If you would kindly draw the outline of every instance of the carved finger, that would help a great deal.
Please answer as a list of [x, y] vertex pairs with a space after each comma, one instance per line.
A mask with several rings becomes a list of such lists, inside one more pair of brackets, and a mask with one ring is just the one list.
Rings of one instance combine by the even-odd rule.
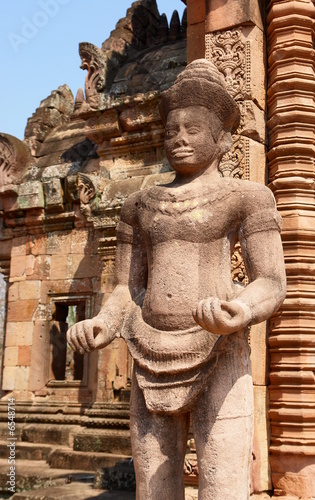
[[213, 315], [212, 304], [214, 299], [215, 298], [211, 297], [203, 301], [203, 305], [202, 318], [207, 330], [209, 331], [213, 331], [215, 327], [215, 319]]
[[81, 346], [77, 338], [77, 328], [75, 324], [69, 331], [69, 340], [68, 340], [71, 347], [75, 352], [80, 352], [81, 348]]
[[207, 329], [206, 325], [203, 318], [203, 305], [205, 301], [203, 300], [199, 302], [196, 309], [193, 313], [193, 316], [195, 320], [202, 328]]
[[72, 350], [76, 351], [76, 347], [74, 342], [73, 339], [72, 333], [73, 331], [73, 327], [72, 327], [67, 331], [66, 338], [67, 336], [67, 341], [70, 346]]

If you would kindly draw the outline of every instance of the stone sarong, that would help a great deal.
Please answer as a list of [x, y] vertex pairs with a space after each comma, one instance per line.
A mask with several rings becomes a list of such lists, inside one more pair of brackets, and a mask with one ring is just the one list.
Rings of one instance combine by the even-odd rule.
[[162, 331], [154, 328], [144, 322], [140, 307], [136, 307], [128, 314], [121, 333], [135, 362], [135, 374], [138, 384], [144, 395], [146, 405], [149, 411], [175, 414], [181, 412], [191, 410], [204, 387], [217, 363], [220, 353], [226, 350], [226, 340], [228, 336], [221, 336], [207, 331], [198, 326], [187, 330], [173, 331]]

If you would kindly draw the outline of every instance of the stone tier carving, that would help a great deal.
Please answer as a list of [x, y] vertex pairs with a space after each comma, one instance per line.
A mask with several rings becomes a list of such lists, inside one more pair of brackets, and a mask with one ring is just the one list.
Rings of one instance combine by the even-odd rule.
[[28, 120], [25, 130], [25, 140], [29, 147], [33, 156], [37, 156], [38, 151], [45, 139], [52, 130], [62, 124], [69, 122], [71, 116], [74, 110], [74, 101], [72, 93], [68, 85], [62, 85], [56, 90], [52, 91], [50, 95], [42, 101], [39, 106], [33, 114]]
[[271, 188], [274, 192], [279, 210], [283, 218], [283, 228], [282, 233], [287, 275], [287, 297], [280, 311], [271, 319], [270, 352], [270, 379], [271, 459], [272, 477], [276, 495], [295, 495], [305, 498], [315, 497], [315, 378], [314, 335], [315, 325], [314, 311], [315, 297], [314, 281], [315, 267], [314, 242], [315, 238], [314, 197], [314, 171], [315, 139], [314, 124], [315, 108], [313, 96], [315, 87], [313, 50], [315, 9], [312, 1], [290, 1], [270, 0], [267, 22], [269, 57], [269, 84], [268, 95], [270, 139], [269, 159]]

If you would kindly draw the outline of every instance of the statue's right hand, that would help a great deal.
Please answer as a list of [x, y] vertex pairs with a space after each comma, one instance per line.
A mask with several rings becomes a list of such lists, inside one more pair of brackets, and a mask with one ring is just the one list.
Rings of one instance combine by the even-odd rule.
[[96, 317], [94, 318], [85, 320], [77, 323], [70, 328], [67, 332], [67, 341], [73, 350], [82, 354], [90, 352], [96, 349], [100, 349], [109, 344], [112, 339], [110, 337], [106, 325]]

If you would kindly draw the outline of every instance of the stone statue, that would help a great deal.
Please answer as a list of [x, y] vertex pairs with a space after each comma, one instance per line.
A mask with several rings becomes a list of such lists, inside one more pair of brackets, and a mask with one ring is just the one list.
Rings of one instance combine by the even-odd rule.
[[[199, 500], [241, 500], [249, 498], [249, 470], [251, 455], [253, 420], [253, 398], [248, 337], [249, 326], [267, 319], [278, 309], [285, 296], [285, 275], [280, 234], [280, 220], [271, 191], [260, 184], [220, 176], [218, 166], [222, 156], [232, 145], [232, 133], [239, 125], [239, 108], [226, 90], [223, 77], [211, 62], [197, 59], [187, 66], [170, 89], [162, 93], [160, 111], [166, 125], [165, 147], [168, 161], [177, 174], [172, 184], [156, 186], [131, 195], [123, 206], [120, 222], [117, 229], [116, 288], [97, 317], [74, 325], [68, 332], [68, 342], [74, 350], [82, 353], [105, 347], [116, 337], [124, 338], [134, 359], [134, 369], [131, 398], [131, 433], [133, 456], [136, 474], [138, 500], [180, 500], [184, 499], [183, 468], [190, 417], [192, 418], [199, 468]], [[245, 287], [233, 282], [231, 276], [231, 255], [235, 244], [239, 239], [250, 283]]]

